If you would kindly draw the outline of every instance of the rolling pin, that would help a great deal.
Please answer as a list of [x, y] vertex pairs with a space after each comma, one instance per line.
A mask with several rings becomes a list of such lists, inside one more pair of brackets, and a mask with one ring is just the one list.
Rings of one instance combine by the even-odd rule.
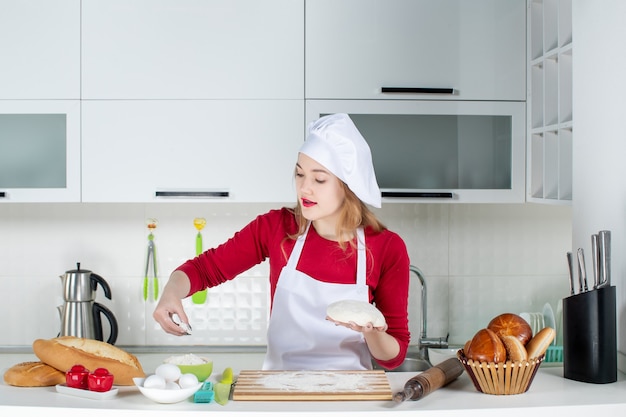
[[395, 393], [392, 399], [396, 402], [402, 402], [408, 400], [419, 400], [432, 392], [448, 384], [460, 376], [463, 372], [464, 368], [460, 361], [456, 358], [450, 358], [442, 362], [408, 380], [405, 384], [403, 391]]

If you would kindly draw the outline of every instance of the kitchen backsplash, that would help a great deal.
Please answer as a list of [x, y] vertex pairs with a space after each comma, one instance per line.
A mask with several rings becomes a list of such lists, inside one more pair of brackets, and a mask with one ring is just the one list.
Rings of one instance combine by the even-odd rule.
[[[193, 328], [193, 336], [176, 337], [165, 334], [151, 317], [156, 301], [143, 299], [142, 290], [147, 248], [146, 218], [157, 218], [158, 226], [154, 232], [161, 289], [173, 269], [195, 254], [194, 217], [204, 217], [208, 221], [202, 232], [205, 249], [220, 243], [259, 214], [278, 205], [216, 203], [206, 204], [161, 203], [157, 204], [0, 204], [0, 291], [5, 300], [0, 305], [3, 321], [0, 346], [17, 347], [30, 346], [35, 338], [54, 338], [59, 332], [60, 321], [57, 306], [62, 304], [60, 276], [77, 264], [102, 276], [111, 288], [112, 300], [106, 299], [100, 288], [96, 301], [112, 310], [118, 320], [119, 334], [116, 344], [121, 346], [188, 345], [235, 346], [264, 345], [269, 303], [268, 297], [267, 262], [257, 266], [231, 282], [209, 290], [206, 302], [200, 305], [184, 300]], [[527, 204], [520, 205], [454, 204], [387, 204], [376, 211], [385, 224], [404, 238], [413, 264], [423, 270], [427, 284], [427, 336], [435, 337], [450, 335], [450, 343], [462, 344], [495, 315], [504, 312], [540, 311], [547, 301], [554, 306], [569, 292], [565, 254], [572, 247], [571, 207]], [[409, 317], [414, 344], [421, 330], [419, 281], [412, 278]]]

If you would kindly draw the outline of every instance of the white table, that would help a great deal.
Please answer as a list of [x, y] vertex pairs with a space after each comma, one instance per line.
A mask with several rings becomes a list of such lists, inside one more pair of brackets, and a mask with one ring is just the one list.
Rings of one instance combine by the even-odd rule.
[[[151, 417], [177, 417], [209, 412], [211, 416], [270, 416], [299, 414], [309, 416], [388, 416], [419, 412], [419, 416], [496, 416], [500, 417], [559, 416], [603, 416], [626, 415], [626, 375], [620, 374], [617, 382], [609, 384], [590, 384], [564, 379], [562, 367], [548, 367], [544, 363], [537, 374], [529, 391], [520, 395], [497, 396], [478, 393], [466, 373], [447, 386], [418, 401], [409, 401], [398, 404], [391, 401], [265, 402], [230, 401], [225, 407], [214, 403], [197, 404], [190, 401], [173, 404], [156, 404], [145, 397], [134, 387], [119, 387], [119, 394], [110, 400], [92, 400], [57, 393], [55, 387], [35, 388], [10, 387], [3, 382], [0, 386], [0, 415], [9, 416], [24, 412], [43, 413], [47, 417], [109, 417], [142, 416], [148, 411]], [[260, 369], [263, 357], [261, 353], [220, 353], [210, 355], [214, 362], [214, 374], [219, 375], [224, 368], [230, 366], [236, 373], [244, 369]], [[160, 353], [136, 354], [147, 373], [151, 373], [170, 354]], [[33, 354], [0, 354], [0, 369], [4, 370], [15, 363], [37, 359]], [[393, 391], [399, 391], [415, 373], [388, 372], [387, 376]]]

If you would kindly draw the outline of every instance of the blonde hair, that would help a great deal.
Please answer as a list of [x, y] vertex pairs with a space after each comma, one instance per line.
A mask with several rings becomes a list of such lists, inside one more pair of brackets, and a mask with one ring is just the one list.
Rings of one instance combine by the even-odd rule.
[[[356, 229], [359, 227], [371, 227], [374, 232], [380, 232], [386, 229], [386, 227], [367, 206], [349, 188], [343, 181], [340, 181], [341, 185], [345, 192], [345, 198], [340, 210], [339, 219], [336, 226], [335, 235], [339, 237], [338, 243], [342, 249], [345, 249], [347, 243], [354, 247], [353, 237], [356, 237]], [[301, 207], [298, 203], [293, 210], [298, 226], [298, 231], [294, 234], [288, 237], [295, 240], [305, 232], [307, 223], [307, 219], [302, 215]], [[350, 236], [350, 240], [341, 240], [346, 236]]]

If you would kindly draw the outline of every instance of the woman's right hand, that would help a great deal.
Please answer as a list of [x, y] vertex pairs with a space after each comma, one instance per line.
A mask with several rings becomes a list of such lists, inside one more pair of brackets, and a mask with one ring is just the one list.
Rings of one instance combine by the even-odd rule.
[[[158, 303], [153, 313], [153, 317], [160, 325], [165, 332], [173, 335], [180, 336], [190, 334], [191, 327], [189, 321], [182, 304], [182, 298], [186, 297], [189, 291], [190, 286], [188, 277], [183, 273], [179, 271], [175, 271], [170, 277], [162, 293]], [[175, 314], [178, 320], [174, 321]]]

